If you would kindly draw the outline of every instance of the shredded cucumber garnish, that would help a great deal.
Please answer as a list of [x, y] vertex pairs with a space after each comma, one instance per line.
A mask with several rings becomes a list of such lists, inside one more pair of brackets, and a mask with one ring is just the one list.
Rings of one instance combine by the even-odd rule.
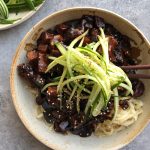
[[54, 82], [52, 83], [46, 84], [42, 89], [41, 91], [43, 92], [45, 90], [49, 87], [52, 86], [58, 85], [60, 83], [58, 82]]
[[[87, 97], [88, 101], [85, 110], [85, 114], [95, 116], [99, 115], [101, 112], [101, 110], [105, 108], [111, 97], [114, 99], [114, 104], [115, 108], [114, 119], [118, 111], [119, 104], [119, 100], [128, 98], [128, 94], [133, 94], [132, 85], [130, 81], [124, 71], [109, 61], [109, 57], [108, 46], [109, 39], [105, 35], [103, 29], [100, 29], [101, 33], [98, 37], [98, 42], [96, 43], [94, 42], [83, 46], [84, 39], [88, 32], [88, 31], [84, 32], [83, 34], [78, 37], [74, 39], [68, 47], [64, 47], [61, 43], [55, 43], [57, 48], [58, 48], [62, 55], [58, 58], [49, 56], [48, 58], [52, 60], [47, 69], [46, 73], [50, 71], [52, 68], [58, 64], [63, 66], [64, 68], [62, 75], [57, 82], [47, 84], [42, 90], [43, 91], [50, 86], [57, 85], [57, 90], [59, 94], [62, 94], [64, 88], [66, 88], [71, 92], [68, 101], [71, 101], [75, 95], [77, 102], [77, 111], [80, 112], [80, 101], [82, 100], [83, 94], [87, 93], [86, 97]], [[118, 93], [118, 89], [120, 86], [126, 90], [126, 95], [121, 97]], [[102, 51], [102, 56], [96, 51], [101, 45]]]

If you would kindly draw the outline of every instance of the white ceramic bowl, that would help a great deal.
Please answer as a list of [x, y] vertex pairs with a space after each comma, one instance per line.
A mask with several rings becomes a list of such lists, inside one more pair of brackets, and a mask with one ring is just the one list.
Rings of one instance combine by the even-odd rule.
[[[150, 96], [150, 81], [145, 79], [144, 83], [146, 87], [145, 94], [141, 98], [144, 102], [143, 114], [139, 118], [137, 122], [128, 128], [118, 133], [111, 136], [105, 137], [99, 137], [93, 136], [86, 138], [82, 138], [78, 136], [70, 134], [68, 135], [62, 135], [57, 133], [52, 130], [45, 124], [43, 120], [39, 120], [36, 118], [35, 111], [36, 104], [35, 103], [35, 99], [28, 88], [26, 88], [26, 83], [18, 76], [16, 68], [18, 64], [25, 62], [26, 58], [26, 51], [24, 50], [26, 43], [34, 43], [38, 36], [42, 31], [53, 27], [57, 24], [70, 20], [74, 19], [79, 18], [84, 14], [96, 15], [100, 16], [105, 19], [105, 21], [113, 25], [122, 33], [126, 35], [132, 39], [137, 43], [138, 43], [138, 47], [142, 50], [141, 55], [142, 63], [146, 64], [150, 63], [150, 53], [149, 55], [150, 48], [150, 44], [144, 35], [140, 32], [138, 28], [133, 25], [133, 24], [122, 17], [112, 12], [106, 10], [94, 8], [73, 8], [69, 9], [63, 10], [48, 16], [33, 27], [26, 35], [18, 47], [12, 64], [10, 80], [11, 87], [11, 91], [15, 107], [18, 114], [23, 123], [30, 132], [35, 137], [44, 144], [51, 148], [59, 150], [84, 150], [82, 149], [89, 150], [107, 150], [118, 149], [124, 146], [133, 140], [144, 128], [148, 123], [150, 119], [150, 108], [149, 110], [150, 102], [149, 98]], [[148, 71], [144, 73], [150, 73]]]

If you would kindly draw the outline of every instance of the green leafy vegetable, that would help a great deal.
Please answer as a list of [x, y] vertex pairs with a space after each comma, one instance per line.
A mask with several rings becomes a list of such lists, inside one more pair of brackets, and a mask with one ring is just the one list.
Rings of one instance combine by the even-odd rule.
[[21, 11], [28, 10], [35, 10], [36, 7], [44, 2], [44, 0], [0, 0], [0, 24], [12, 24], [16, 21], [20, 19], [20, 18], [18, 19], [8, 18], [9, 16], [9, 12], [13, 12], [17, 13]]
[[25, 1], [27, 5], [31, 10], [35, 10], [35, 8], [34, 4], [32, 0], [25, 0]]

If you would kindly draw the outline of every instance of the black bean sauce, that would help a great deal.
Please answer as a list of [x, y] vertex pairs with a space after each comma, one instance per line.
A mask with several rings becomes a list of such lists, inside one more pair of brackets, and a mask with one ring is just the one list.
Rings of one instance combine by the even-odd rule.
[[[83, 33], [88, 29], [89, 31], [84, 40], [83, 44], [85, 45], [89, 43], [98, 41], [97, 37], [100, 33], [99, 28], [103, 28], [106, 34], [109, 38], [109, 52], [110, 60], [115, 64], [119, 66], [124, 65], [129, 65], [136, 64], [135, 58], [133, 59], [131, 55], [131, 48], [130, 40], [127, 36], [123, 35], [118, 31], [111, 25], [105, 22], [103, 18], [97, 16], [83, 15], [83, 17], [79, 19], [74, 20], [56, 25], [53, 30], [50, 29], [42, 33], [37, 42], [37, 49], [27, 52], [28, 63], [19, 65], [18, 68], [19, 75], [21, 76], [30, 82], [32, 86], [36, 87], [39, 91], [39, 94], [36, 98], [36, 103], [42, 106], [44, 110], [43, 114], [46, 121], [54, 124], [54, 131], [65, 134], [69, 131], [74, 134], [83, 137], [87, 137], [91, 135], [94, 131], [95, 127], [98, 123], [102, 123], [106, 120], [110, 119], [111, 120], [113, 116], [112, 112], [114, 109], [114, 102], [112, 98], [108, 103], [107, 108], [103, 109], [97, 117], [93, 117], [89, 118], [84, 114], [84, 110], [87, 102], [87, 99], [80, 101], [80, 113], [77, 112], [76, 107], [76, 97], [73, 97], [72, 102], [68, 104], [68, 100], [69, 96], [64, 91], [62, 95], [58, 95], [56, 86], [49, 87], [46, 91], [41, 93], [41, 89], [48, 83], [54, 81], [51, 79], [61, 76], [63, 69], [63, 67], [59, 65], [55, 66], [51, 71], [45, 74], [47, 67], [50, 62], [47, 58], [47, 54], [58, 58], [61, 54], [57, 48], [54, 43], [58, 41], [62, 43], [65, 46], [69, 44], [73, 39], [77, 37]], [[134, 93], [134, 97], [138, 97], [143, 95], [144, 89], [144, 84], [139, 80], [132, 80], [133, 87]], [[128, 109], [129, 105], [127, 100], [120, 100], [119, 105], [123, 110]], [[124, 95], [124, 90], [120, 88], [119, 93], [120, 95]], [[101, 47], [96, 51], [101, 54], [102, 52]], [[128, 73], [137, 73], [133, 70], [125, 72]]]

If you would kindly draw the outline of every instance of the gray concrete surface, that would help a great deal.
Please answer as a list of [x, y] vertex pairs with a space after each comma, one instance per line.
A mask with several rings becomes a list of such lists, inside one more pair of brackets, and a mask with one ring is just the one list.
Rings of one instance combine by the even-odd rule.
[[[36, 140], [25, 128], [18, 117], [13, 106], [11, 97], [10, 93], [9, 80], [10, 68], [13, 56], [15, 54], [15, 50], [17, 46], [21, 40], [30, 28], [40, 20], [46, 16], [58, 10], [70, 7], [77, 6], [92, 6], [104, 8], [111, 10], [119, 14], [133, 22], [135, 25], [141, 29], [150, 41], [150, 0], [47, 0], [41, 10], [35, 15], [27, 21], [18, 26], [8, 30], [4, 31], [0, 31], [0, 150], [48, 150], [48, 148]], [[150, 141], [149, 143], [150, 135], [150, 124], [134, 141], [127, 146], [121, 150], [150, 150]]]

